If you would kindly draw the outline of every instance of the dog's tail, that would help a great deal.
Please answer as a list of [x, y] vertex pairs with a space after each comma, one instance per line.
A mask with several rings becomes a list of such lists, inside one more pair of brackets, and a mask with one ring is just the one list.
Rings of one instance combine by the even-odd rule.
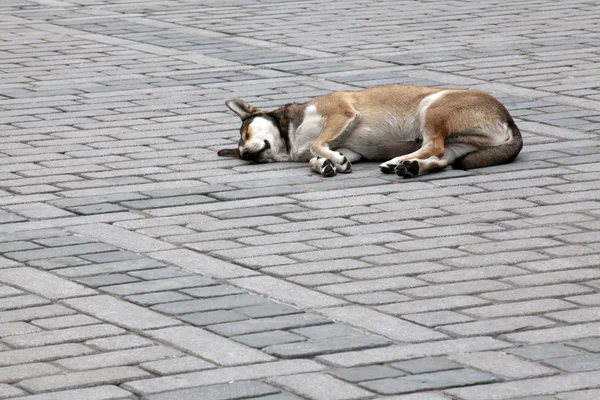
[[453, 168], [466, 170], [468, 169], [479, 168], [508, 163], [514, 160], [521, 150], [523, 145], [522, 136], [512, 117], [508, 116], [507, 123], [508, 130], [511, 132], [511, 138], [507, 141], [499, 145], [484, 148], [468, 154], [456, 160], [453, 164]]

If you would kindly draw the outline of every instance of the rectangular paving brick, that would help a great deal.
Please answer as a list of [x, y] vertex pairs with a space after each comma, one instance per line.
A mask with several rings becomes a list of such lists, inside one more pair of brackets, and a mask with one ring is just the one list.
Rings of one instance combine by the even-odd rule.
[[194, 387], [245, 380], [258, 379], [277, 376], [289, 375], [321, 371], [325, 369], [326, 367], [311, 360], [285, 360], [281, 361], [262, 363], [258, 369], [255, 365], [222, 368], [214, 370], [202, 371], [157, 378], [146, 379], [137, 381], [129, 382], [123, 385], [124, 389], [143, 394], [166, 392], [172, 390]]
[[396, 340], [406, 342], [420, 342], [430, 340], [445, 339], [446, 335], [424, 327], [375, 311], [363, 306], [350, 306], [346, 307], [330, 308], [320, 310], [320, 313], [338, 321]]
[[87, 370], [126, 365], [135, 365], [144, 362], [171, 358], [183, 354], [175, 349], [163, 346], [154, 346], [128, 350], [123, 350], [84, 356], [74, 357], [55, 361], [55, 364], [73, 371], [82, 370]]
[[100, 243], [92, 243], [90, 244], [85, 244], [53, 248], [38, 249], [7, 253], [6, 252], [5, 256], [21, 262], [51, 258], [67, 256], [102, 252], [115, 250], [115, 247], [111, 245]]
[[557, 374], [558, 371], [535, 362], [520, 359], [519, 357], [501, 352], [490, 352], [480, 352], [450, 355], [449, 359], [479, 370], [485, 371], [497, 376], [509, 379], [521, 379], [552, 375]]
[[182, 326], [150, 331], [146, 333], [152, 337], [171, 344], [186, 351], [220, 365], [229, 366], [248, 364], [275, 360], [273, 357], [256, 350], [196, 327]]
[[112, 385], [101, 385], [90, 388], [75, 389], [55, 392], [32, 395], [21, 397], [26, 400], [53, 400], [59, 397], [65, 400], [77, 400], [85, 398], [93, 398], [99, 400], [127, 400], [131, 398], [131, 393]]
[[273, 386], [257, 381], [245, 381], [243, 382], [236, 382], [206, 387], [183, 389], [165, 393], [146, 396], [147, 400], [167, 400], [175, 398], [182, 400], [191, 400], [207, 398], [220, 399], [233, 399], [237, 397], [241, 394], [255, 398], [259, 396], [265, 400], [273, 397], [268, 395], [277, 396], [281, 391]]
[[96, 291], [66, 280], [49, 273], [28, 267], [22, 267], [20, 268], [15, 268], [0, 270], [0, 282], [11, 284], [50, 299], [56, 300], [80, 296], [94, 295]]
[[85, 340], [116, 335], [126, 332], [124, 330], [115, 326], [106, 324], [96, 324], [80, 327], [76, 327], [50, 331], [44, 331], [28, 333], [19, 335], [9, 336], [3, 339], [4, 342], [15, 348], [22, 348], [40, 346], [44, 346]]
[[[107, 295], [99, 295], [101, 296], [84, 297], [65, 301], [66, 305], [84, 313], [89, 314], [101, 320], [130, 329], [141, 330], [146, 329], [159, 328], [169, 326], [178, 325], [179, 321], [150, 310]], [[119, 310], [118, 314], [114, 310]]]
[[377, 364], [394, 361], [407, 360], [415, 358], [437, 356], [467, 352], [504, 349], [512, 346], [511, 344], [489, 337], [475, 337], [471, 338], [451, 339], [425, 343], [398, 345], [390, 346], [378, 349], [372, 349], [335, 354], [318, 356], [315, 360], [320, 361], [341, 367], [352, 367], [364, 365]]
[[89, 237], [135, 252], [146, 252], [172, 249], [174, 246], [149, 237], [132, 232], [116, 226], [101, 223], [88, 225], [76, 226], [69, 228], [70, 231]]
[[268, 382], [276, 384], [307, 398], [318, 400], [364, 399], [373, 396], [370, 392], [323, 373], [311, 373], [306, 374], [283, 376], [269, 379]]
[[415, 313], [435, 311], [450, 310], [488, 304], [490, 302], [473, 296], [446, 296], [446, 297], [422, 300], [400, 302], [392, 304], [382, 305], [377, 307], [378, 310], [394, 315], [401, 315]]
[[455, 370], [435, 372], [417, 375], [412, 375], [403, 377], [389, 378], [371, 381], [359, 385], [381, 394], [397, 394], [408, 393], [416, 391], [438, 389], [442, 389], [451, 387], [476, 385], [498, 381], [498, 378], [490, 374], [485, 373], [470, 369], [455, 369]]
[[120, 383], [126, 381], [152, 376], [151, 374], [136, 367], [116, 367], [90, 371], [85, 371], [27, 379], [20, 382], [21, 387], [31, 392], [36, 393], [47, 391], [76, 388], [81, 387], [100, 384]]
[[248, 276], [252, 276], [258, 274], [254, 271], [230, 263], [185, 249], [179, 249], [177, 250], [170, 250], [154, 252], [148, 254], [149, 257], [175, 265], [184, 269], [184, 270], [197, 272], [203, 275], [223, 279], [227, 279]]
[[585, 338], [597, 336], [597, 331], [600, 327], [600, 323], [596, 322], [592, 322], [590, 323], [580, 324], [569, 326], [552, 327], [547, 329], [537, 329], [524, 332], [510, 333], [503, 336], [506, 340], [508, 340], [516, 342], [534, 344], [541, 343], [550, 343], [569, 340]]
[[499, 383], [447, 390], [448, 394], [467, 400], [505, 400], [517, 397], [530, 396], [536, 396], [596, 387], [597, 381], [600, 377], [600, 372], [594, 371], [592, 372], [585, 372], [553, 377], [536, 378], [510, 382]]
[[344, 301], [286, 281], [271, 277], [265, 276], [259, 277], [251, 277], [232, 280], [230, 282], [235, 285], [256, 292], [260, 293], [274, 299], [295, 305], [306, 309], [344, 304]]
[[173, 278], [159, 279], [148, 281], [121, 284], [104, 287], [101, 290], [121, 296], [161, 291], [182, 289], [199, 286], [208, 286], [216, 283], [214, 280], [204, 277], [196, 275], [191, 276], [177, 277]]
[[522, 317], [508, 317], [470, 322], [448, 325], [439, 328], [440, 331], [459, 336], [468, 336], [489, 335], [516, 331], [519, 330], [553, 326], [555, 323], [547, 319], [535, 316], [524, 316]]

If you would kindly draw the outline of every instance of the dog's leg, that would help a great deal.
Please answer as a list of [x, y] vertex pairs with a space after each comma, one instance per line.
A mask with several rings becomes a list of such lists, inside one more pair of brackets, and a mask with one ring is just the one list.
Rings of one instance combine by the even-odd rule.
[[[425, 120], [423, 124], [423, 144], [418, 150], [411, 153], [394, 158], [380, 165], [381, 171], [385, 173], [394, 172], [401, 165], [408, 169], [413, 168], [411, 169], [418, 172], [410, 175], [416, 176], [422, 165], [418, 162], [423, 161], [423, 167], [425, 167], [425, 161], [434, 157], [437, 159], [444, 157], [445, 147], [445, 139], [448, 134], [448, 130], [443, 123], [445, 121], [441, 118], [431, 118]], [[417, 164], [406, 164], [407, 161], [415, 161]]]
[[[349, 133], [353, 130], [360, 118], [360, 113], [348, 104], [346, 110], [329, 117], [320, 135], [313, 144], [310, 149], [311, 153], [316, 157], [310, 160], [310, 165], [311, 169], [321, 173], [325, 176], [333, 176], [338, 170], [341, 172], [351, 172], [351, 160], [357, 161], [361, 156], [357, 153], [342, 149], [335, 151], [330, 149], [331, 143], [340, 143], [345, 135]], [[324, 158], [332, 164], [334, 172], [333, 175], [327, 167], [325, 161], [320, 161], [319, 157]], [[347, 156], [344, 152], [348, 152]]]

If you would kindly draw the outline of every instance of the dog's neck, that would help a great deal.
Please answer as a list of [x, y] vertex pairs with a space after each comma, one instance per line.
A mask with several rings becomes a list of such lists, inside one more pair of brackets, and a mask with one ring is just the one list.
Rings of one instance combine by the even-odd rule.
[[294, 131], [301, 124], [304, 113], [305, 104], [288, 104], [269, 113], [269, 115], [277, 121], [278, 127], [282, 138], [286, 144], [286, 149], [289, 154], [291, 148], [290, 137], [290, 129]]

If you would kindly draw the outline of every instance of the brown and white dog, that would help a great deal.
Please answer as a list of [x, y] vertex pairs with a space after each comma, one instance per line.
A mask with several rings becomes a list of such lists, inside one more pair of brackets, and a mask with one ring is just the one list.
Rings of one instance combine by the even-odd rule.
[[462, 169], [485, 167], [511, 162], [523, 148], [521, 134], [505, 107], [491, 95], [478, 91], [434, 88], [399, 85], [387, 85], [358, 91], [333, 93], [318, 97], [304, 104], [289, 104], [273, 111], [262, 111], [239, 99], [229, 100], [225, 104], [242, 119], [241, 136], [238, 148], [219, 150], [218, 155], [238, 157], [258, 163], [284, 161], [309, 161], [310, 169], [328, 177], [340, 172], [352, 172], [351, 163], [361, 160], [385, 161], [379, 166], [383, 173], [394, 172], [398, 175], [407, 178], [442, 169], [449, 165]]

